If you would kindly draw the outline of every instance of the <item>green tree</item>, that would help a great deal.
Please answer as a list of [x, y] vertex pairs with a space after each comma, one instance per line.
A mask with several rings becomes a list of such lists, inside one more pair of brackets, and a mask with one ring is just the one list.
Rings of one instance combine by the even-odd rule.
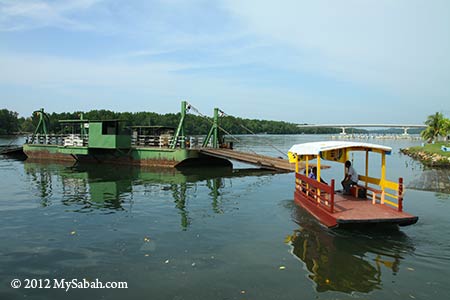
[[435, 114], [428, 116], [427, 121], [426, 119], [425, 123], [428, 127], [424, 130], [421, 133], [422, 138], [426, 139], [428, 143], [429, 143], [436, 139], [440, 136], [445, 136], [449, 133], [449, 128], [450, 120], [445, 118], [443, 114], [439, 112], [436, 112]]
[[21, 122], [20, 129], [21, 132], [31, 133], [34, 132], [37, 122], [34, 122], [33, 118], [32, 117], [28, 117], [26, 118], [21, 118]]
[[[79, 119], [82, 113], [85, 120], [96, 120], [119, 119], [125, 121], [125, 125], [129, 126], [144, 125], [156, 125], [167, 126], [177, 128], [180, 118], [180, 113], [176, 113], [160, 114], [152, 112], [115, 112], [103, 109], [101, 110], [93, 110], [86, 112], [72, 112], [53, 113], [49, 114], [48, 131], [52, 133], [61, 133], [67, 129], [58, 120], [62, 120]], [[265, 133], [272, 134], [331, 133], [337, 133], [341, 130], [334, 128], [300, 128], [295, 124], [282, 121], [247, 119], [226, 115], [219, 118], [219, 126], [231, 134], [249, 134], [253, 132], [257, 134]], [[206, 135], [209, 131], [212, 125], [212, 118], [197, 115], [193, 113], [189, 113], [186, 117], [185, 122], [186, 135]], [[38, 122], [38, 118], [35, 114], [30, 117], [18, 119], [19, 128], [24, 132], [33, 132]], [[358, 130], [358, 132], [364, 132], [364, 130]]]
[[10, 111], [6, 109], [1, 109], [0, 112], [0, 133], [1, 135], [10, 134], [16, 133], [19, 129], [19, 124], [18, 113], [16, 112]]
[[443, 136], [448, 138], [448, 137], [450, 134], [450, 120], [449, 118], [445, 118], [444, 120], [443, 129]]

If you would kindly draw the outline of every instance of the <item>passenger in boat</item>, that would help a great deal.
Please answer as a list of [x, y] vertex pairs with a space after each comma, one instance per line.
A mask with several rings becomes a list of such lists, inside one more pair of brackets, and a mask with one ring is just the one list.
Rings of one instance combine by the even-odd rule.
[[[317, 179], [317, 167], [313, 167], [308, 177], [312, 179], [318, 180]], [[325, 184], [327, 184], [321, 177], [320, 182], [321, 182]]]
[[357, 185], [358, 179], [358, 174], [352, 166], [350, 161], [346, 161], [345, 166], [347, 170], [346, 175], [342, 182], [341, 183], [343, 187], [344, 191], [344, 194], [350, 195], [350, 187], [353, 185]]

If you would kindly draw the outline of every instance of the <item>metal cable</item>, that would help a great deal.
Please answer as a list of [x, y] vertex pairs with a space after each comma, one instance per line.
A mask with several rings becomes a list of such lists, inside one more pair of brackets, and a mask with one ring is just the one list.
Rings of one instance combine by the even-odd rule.
[[[212, 122], [210, 118], [210, 117], [207, 116], [203, 114], [196, 108], [192, 105], [193, 104], [188, 103], [188, 109], [192, 109], [194, 111], [199, 115], [207, 120], [209, 123], [214, 124], [213, 120]], [[228, 135], [235, 141], [239, 143], [241, 143], [242, 142], [238, 139], [232, 134], [219, 125], [217, 123], [218, 128]], [[244, 147], [249, 150], [255, 154], [257, 154], [254, 150], [248, 147]], [[219, 112], [220, 112], [224, 115], [226, 114], [221, 110], [219, 108]]]
[[[206, 119], [206, 120], [212, 124], [214, 124], [213, 120], [212, 122], [210, 118], [210, 117], [207, 116], [202, 114], [200, 111], [190, 104], [189, 105], [188, 107], [193, 110], [202, 117]], [[218, 128], [222, 130], [225, 133], [231, 136], [235, 141], [240, 142], [240, 140], [236, 138], [230, 133], [224, 129], [220, 126], [218, 124]]]
[[[287, 156], [287, 154], [283, 151], [272, 144], [270, 143], [265, 142], [267, 143], [267, 144], [285, 156]], [[254, 135], [258, 138], [261, 138], [258, 135], [241, 123], [239, 123], [240, 126], [249, 132]], [[229, 116], [231, 116], [225, 113], [225, 112], [221, 111], [224, 115]]]

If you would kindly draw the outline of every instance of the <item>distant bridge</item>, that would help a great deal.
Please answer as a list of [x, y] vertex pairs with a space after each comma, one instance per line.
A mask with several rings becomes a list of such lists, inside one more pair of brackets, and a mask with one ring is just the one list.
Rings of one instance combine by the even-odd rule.
[[297, 125], [298, 127], [303, 128], [341, 128], [342, 130], [341, 134], [346, 134], [345, 130], [349, 128], [367, 128], [371, 127], [382, 128], [400, 128], [404, 130], [404, 135], [408, 135], [408, 134], [407, 130], [413, 128], [424, 128], [428, 127], [426, 125], [414, 124], [306, 124], [302, 125]]

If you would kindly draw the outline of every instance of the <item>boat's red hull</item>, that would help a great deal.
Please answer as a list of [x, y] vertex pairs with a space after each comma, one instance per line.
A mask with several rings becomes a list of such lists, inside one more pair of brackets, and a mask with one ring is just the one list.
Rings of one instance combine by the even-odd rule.
[[398, 211], [385, 205], [379, 204], [372, 204], [372, 201], [339, 194], [334, 195], [335, 202], [333, 214], [322, 206], [317, 204], [306, 198], [302, 192], [296, 190], [294, 194], [295, 202], [306, 210], [324, 225], [330, 228], [342, 226], [361, 225], [367, 224], [368, 225], [380, 224], [385, 225], [395, 225], [404, 226], [411, 225], [417, 222], [418, 217], [407, 213]]

